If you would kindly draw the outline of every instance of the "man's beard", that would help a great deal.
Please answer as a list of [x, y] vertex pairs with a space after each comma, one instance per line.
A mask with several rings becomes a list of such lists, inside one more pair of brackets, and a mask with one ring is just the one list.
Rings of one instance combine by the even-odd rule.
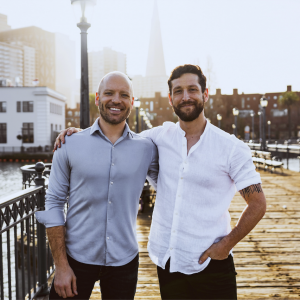
[[[130, 108], [129, 108], [123, 112], [124, 111], [120, 111], [122, 112], [119, 116], [118, 115], [119, 119], [111, 118], [109, 114], [108, 115], [107, 111], [109, 108], [104, 109], [106, 108], [105, 107], [103, 103], [99, 102], [100, 103], [99, 108], [99, 110], [100, 114], [104, 121], [110, 124], [116, 125], [121, 123], [129, 117], [131, 111]], [[123, 108], [119, 107], [113, 106], [120, 109], [122, 109]]]
[[[187, 101], [182, 103], [175, 107], [173, 103], [173, 109], [175, 113], [181, 120], [186, 122], [190, 122], [198, 118], [204, 108], [204, 98], [203, 96], [203, 101], [195, 102], [197, 101]], [[193, 105], [194, 107], [195, 108], [187, 112], [182, 111], [181, 108], [182, 107], [186, 105]]]

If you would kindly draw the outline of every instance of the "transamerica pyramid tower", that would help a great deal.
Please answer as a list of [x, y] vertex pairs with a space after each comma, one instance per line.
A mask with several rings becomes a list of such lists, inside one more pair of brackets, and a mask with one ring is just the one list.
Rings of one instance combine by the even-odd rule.
[[166, 97], [168, 93], [168, 87], [167, 83], [168, 77], [166, 74], [165, 63], [164, 57], [162, 40], [159, 17], [157, 0], [154, 0], [154, 6], [152, 18], [150, 37], [148, 55], [146, 73], [145, 77], [138, 75], [133, 77], [133, 81], [135, 97], [144, 98], [154, 97], [156, 93], [160, 93], [162, 97]]
[[146, 74], [146, 76], [166, 76], [165, 63], [163, 49], [162, 39], [161, 35], [160, 24], [158, 9], [157, 0], [154, 0], [154, 6], [152, 18], [152, 23], [150, 37], [148, 56]]

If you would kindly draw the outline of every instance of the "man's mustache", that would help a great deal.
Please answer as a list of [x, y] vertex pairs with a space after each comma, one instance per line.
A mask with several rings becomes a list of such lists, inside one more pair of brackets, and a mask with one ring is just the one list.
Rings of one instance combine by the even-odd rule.
[[195, 105], [196, 107], [196, 103], [193, 101], [188, 101], [183, 103], [182, 103], [177, 106], [179, 108], [189, 105]]

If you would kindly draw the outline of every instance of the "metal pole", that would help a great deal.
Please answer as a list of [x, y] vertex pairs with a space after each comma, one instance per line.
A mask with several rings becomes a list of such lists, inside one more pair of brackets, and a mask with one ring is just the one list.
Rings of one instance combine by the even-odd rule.
[[143, 124], [144, 126], [143, 122], [144, 124], [143, 117], [142, 115], [141, 118], [141, 133], [144, 129], [142, 128], [144, 127]]
[[235, 136], [237, 136], [237, 116], [235, 116]]
[[87, 42], [87, 31], [90, 26], [91, 26], [89, 23], [85, 22], [81, 22], [76, 25], [80, 28], [81, 32], [81, 80], [80, 89], [81, 87], [80, 96], [80, 127], [83, 129], [87, 128], [90, 126], [89, 103], [89, 93], [88, 70], [88, 65]]
[[135, 130], [137, 134], [139, 131], [138, 132], [139, 128], [139, 109], [140, 108], [136, 107], [136, 129]]
[[254, 114], [252, 117], [252, 139], [253, 141], [255, 136], [254, 133]]
[[268, 138], [270, 141], [271, 137], [270, 132], [270, 128], [271, 124], [268, 124]]
[[218, 127], [221, 128], [221, 120], [218, 120]]
[[[49, 294], [47, 280], [47, 276], [46, 253], [46, 231], [44, 225], [37, 222], [37, 226], [38, 248], [38, 270], [39, 286], [41, 289], [38, 295], [43, 296]], [[37, 177], [34, 179], [36, 186], [43, 186], [43, 188], [37, 196], [38, 198], [38, 206], [41, 210], [45, 210], [45, 179], [42, 175], [45, 168], [45, 163], [39, 162], [35, 164], [35, 169], [37, 173]]]
[[289, 142], [287, 142], [287, 170], [289, 170]]
[[263, 138], [262, 147], [263, 151], [267, 150], [266, 149], [266, 137], [265, 130], [266, 122], [266, 118], [265, 113], [266, 109], [267, 108], [263, 107], [263, 126], [262, 130], [263, 128], [262, 133], [263, 135], [262, 140]]
[[[261, 127], [261, 112], [259, 115], [259, 140], [260, 144], [262, 144], [262, 140]], [[262, 145], [261, 148], [262, 150]]]

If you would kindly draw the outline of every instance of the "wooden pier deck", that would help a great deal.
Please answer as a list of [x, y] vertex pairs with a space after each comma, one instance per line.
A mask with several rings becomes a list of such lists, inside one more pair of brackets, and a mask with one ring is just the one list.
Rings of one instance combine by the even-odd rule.
[[[293, 172], [284, 170], [284, 175], [261, 171], [263, 187], [267, 200], [267, 212], [265, 216], [252, 232], [239, 243], [234, 249], [234, 258], [237, 272], [238, 294], [238, 299], [300, 299], [300, 173]], [[138, 216], [138, 235], [140, 250], [140, 257], [139, 280], [135, 299], [160, 299], [159, 289], [156, 268], [148, 256], [146, 246], [152, 217], [146, 213]], [[232, 220], [232, 227], [236, 222], [246, 204], [238, 192], [234, 197], [230, 209]], [[96, 283], [91, 299], [101, 299], [99, 284]]]

